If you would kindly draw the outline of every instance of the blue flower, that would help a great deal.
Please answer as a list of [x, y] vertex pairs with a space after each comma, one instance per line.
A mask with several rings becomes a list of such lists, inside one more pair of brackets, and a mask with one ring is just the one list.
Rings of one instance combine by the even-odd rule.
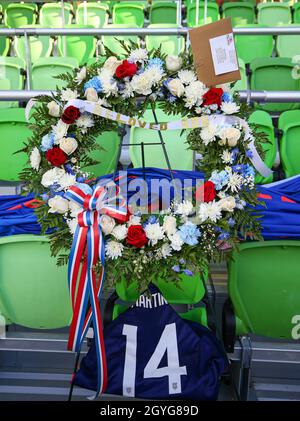
[[191, 222], [186, 222], [184, 225], [180, 226], [179, 231], [180, 236], [184, 243], [185, 243], [191, 246], [198, 244], [198, 239], [201, 235], [199, 228], [194, 224]]
[[170, 94], [171, 95], [168, 95], [167, 99], [170, 103], [174, 103], [176, 101], [176, 97]]
[[40, 149], [44, 152], [45, 152], [52, 148], [54, 144], [54, 135], [55, 134], [51, 133], [44, 136], [43, 137], [41, 142], [41, 146]]
[[229, 239], [230, 238], [230, 234], [226, 231], [224, 231], [218, 236], [218, 240], [225, 241]]
[[65, 194], [59, 190], [61, 190], [61, 185], [58, 183], [54, 183], [54, 184], [50, 186], [50, 196], [52, 197], [56, 195], [60, 195]]
[[209, 180], [213, 182], [215, 185], [216, 190], [220, 190], [227, 184], [229, 180], [229, 176], [227, 172], [228, 171], [223, 170], [219, 172], [215, 170], [216, 171], [213, 171], [211, 176]]
[[84, 90], [88, 89], [89, 88], [94, 88], [96, 91], [98, 93], [102, 91], [102, 85], [101, 81], [99, 77], [96, 76], [94, 77], [84, 84]]
[[246, 164], [240, 164], [232, 167], [232, 169], [234, 172], [238, 172], [244, 177], [255, 176], [255, 172], [254, 168], [250, 165]]
[[144, 224], [145, 226], [149, 224], [153, 224], [157, 223], [157, 218], [153, 215], [151, 216], [150, 216], [145, 224]]
[[230, 93], [226, 92], [224, 92], [222, 96], [222, 101], [225, 102], [232, 102], [233, 99]]
[[72, 165], [67, 163], [67, 164], [64, 165], [65, 171], [69, 174], [73, 175], [75, 174], [73, 169]]
[[148, 68], [156, 66], [154, 67], [157, 67], [162, 68], [163, 66], [163, 61], [159, 58], [153, 58], [149, 60], [148, 64]]
[[228, 220], [228, 223], [230, 227], [233, 227], [235, 225], [235, 221], [234, 218], [230, 217]]
[[42, 200], [46, 202], [46, 200], [47, 202], [49, 198], [48, 194], [45, 193], [41, 194], [41, 196]]
[[174, 265], [172, 268], [173, 271], [177, 273], [180, 273], [180, 267], [178, 265]]
[[186, 263], [184, 259], [182, 257], [179, 261], [180, 264], [184, 265]]
[[254, 158], [253, 157], [253, 153], [249, 148], [246, 152], [246, 157], [248, 157], [250, 159]]
[[236, 147], [232, 149], [231, 152], [233, 161], [235, 161], [239, 153], [239, 148]]
[[84, 177], [80, 176], [78, 178], [77, 176], [76, 182], [80, 183], [84, 183], [85, 179]]
[[193, 272], [187, 269], [183, 269], [183, 273], [184, 273], [188, 276], [193, 276]]

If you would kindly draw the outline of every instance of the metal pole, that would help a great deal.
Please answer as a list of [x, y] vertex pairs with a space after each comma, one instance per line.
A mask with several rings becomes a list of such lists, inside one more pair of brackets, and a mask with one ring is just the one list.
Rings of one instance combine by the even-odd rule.
[[178, 0], [178, 23], [181, 27], [182, 23], [182, 0]]
[[[61, 27], [64, 28], [65, 26], [65, 14], [64, 1], [62, 0], [61, 3], [61, 15], [62, 23]], [[66, 37], [64, 37], [63, 40], [63, 45], [64, 55], [67, 56], [67, 44]]]
[[199, 0], [196, 0], [196, 26], [200, 25], [199, 24]]
[[26, 33], [26, 29], [24, 33], [25, 40], [25, 44], [26, 60], [26, 78], [27, 78], [26, 82], [26, 86], [27, 90], [30, 90], [31, 88], [31, 56], [30, 45], [27, 32]]
[[83, 4], [84, 10], [84, 25], [87, 25], [87, 2], [88, 1], [84, 0]]
[[208, 4], [208, 0], [205, 0], [204, 5], [204, 24], [206, 24], [207, 20], [207, 12]]

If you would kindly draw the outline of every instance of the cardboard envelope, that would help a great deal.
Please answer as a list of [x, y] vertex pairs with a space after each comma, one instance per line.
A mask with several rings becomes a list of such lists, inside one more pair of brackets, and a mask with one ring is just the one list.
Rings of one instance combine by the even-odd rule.
[[[230, 17], [210, 24], [205, 25], [189, 30], [189, 35], [198, 79], [209, 87], [224, 83], [231, 82], [241, 79], [240, 72], [238, 66], [238, 61], [234, 43], [234, 39], [232, 35], [232, 26]], [[237, 70], [227, 70], [234, 68]]]

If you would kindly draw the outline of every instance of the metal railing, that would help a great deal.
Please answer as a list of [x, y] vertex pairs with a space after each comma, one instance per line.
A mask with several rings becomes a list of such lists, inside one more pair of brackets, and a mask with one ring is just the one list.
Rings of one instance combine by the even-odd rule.
[[[241, 102], [251, 102], [268, 103], [279, 102], [283, 103], [288, 102], [300, 102], [300, 91], [252, 91], [242, 90], [238, 92]], [[47, 90], [43, 91], [32, 90], [18, 91], [19, 90], [10, 91], [0, 90], [0, 101], [16, 101], [25, 102], [34, 97], [42, 95], [47, 95], [51, 96], [56, 91], [51, 91]]]

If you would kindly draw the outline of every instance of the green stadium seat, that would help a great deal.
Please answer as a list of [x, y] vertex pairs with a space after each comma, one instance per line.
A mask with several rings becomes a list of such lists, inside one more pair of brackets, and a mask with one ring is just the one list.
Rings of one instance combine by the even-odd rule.
[[[38, 59], [42, 57], [49, 57], [52, 51], [54, 42], [51, 37], [46, 35], [42, 36], [35, 36], [33, 35], [28, 37], [29, 41], [31, 58], [31, 62], [35, 62]], [[15, 37], [14, 42], [14, 48], [16, 56], [21, 58], [26, 62], [26, 48], [25, 39], [24, 35], [19, 37]], [[21, 27], [24, 28], [32, 27], [37, 28], [41, 28], [41, 25], [28, 25]]]
[[296, 23], [300, 24], [300, 2], [298, 2], [293, 5], [293, 22]]
[[55, 258], [51, 257], [49, 245], [47, 237], [31, 235], [14, 235], [0, 238], [0, 307], [2, 315], [10, 322], [30, 328], [39, 329], [50, 329], [61, 328], [69, 325], [71, 318], [71, 307], [67, 282], [67, 266], [57, 267]]
[[71, 24], [72, 20], [72, 4], [64, 2], [64, 22], [63, 20], [63, 16], [61, 2], [56, 3], [44, 3], [40, 9], [39, 18], [40, 24], [45, 27], [49, 27], [58, 28], [64, 27], [64, 25]]
[[76, 11], [76, 23], [82, 25], [91, 25], [95, 28], [101, 28], [107, 24], [109, 15], [108, 16], [109, 5], [96, 2], [86, 2], [86, 15], [85, 12], [85, 7], [83, 3], [79, 4]]
[[[250, 115], [249, 122], [258, 126], [258, 130], [266, 134], [269, 143], [263, 143], [262, 146], [265, 153], [265, 157], [264, 161], [267, 166], [271, 169], [274, 164], [276, 159], [277, 147], [272, 120], [271, 116], [266, 112], [261, 110], [257, 110]], [[255, 179], [256, 184], [264, 184], [268, 183], [273, 182], [273, 174], [268, 177], [264, 177], [257, 172]]]
[[[238, 57], [242, 59], [246, 64], [250, 63], [253, 59], [258, 58], [271, 56], [273, 51], [273, 46], [274, 44], [272, 35], [235, 35], [235, 41]], [[246, 24], [248, 25], [237, 25], [237, 27], [256, 28], [264, 27], [264, 25]]]
[[[10, 38], [5, 36], [1, 36], [0, 39], [0, 57], [3, 57], [8, 55], [10, 47]], [[5, 25], [0, 25], [0, 28], [6, 28]]]
[[222, 4], [223, 14], [223, 18], [231, 18], [233, 26], [240, 25], [251, 24], [255, 22], [255, 8], [254, 4], [243, 2], [228, 2]]
[[115, 24], [128, 24], [136, 26], [140, 28], [144, 26], [144, 5], [136, 3], [122, 2], [123, 3], [118, 3], [113, 6], [112, 15], [112, 22]]
[[[145, 145], [145, 166], [166, 169], [168, 168], [164, 156], [162, 147], [160, 144], [147, 146], [147, 143], [159, 143], [160, 141], [158, 132], [155, 131], [132, 127], [130, 130], [130, 144], [129, 151], [132, 163], [135, 168], [139, 168], [143, 166], [141, 148], [140, 144], [142, 141]], [[183, 132], [180, 130], [164, 131], [162, 133], [172, 169], [179, 170], [192, 170], [194, 162], [194, 155], [192, 150], [188, 149], [186, 142], [187, 134], [188, 129]], [[156, 110], [156, 114], [158, 122], [165, 122], [180, 119], [180, 115], [168, 115], [158, 108]], [[155, 122], [151, 109], [145, 111], [142, 120], [149, 122]]]
[[257, 5], [258, 11], [258, 15], [257, 19], [259, 24], [267, 25], [268, 26], [273, 26], [285, 24], [291, 24], [291, 12], [289, 4], [276, 2], [270, 3], [261, 3]]
[[292, 177], [292, 176], [300, 174], [300, 162], [299, 158], [300, 154], [300, 145], [299, 141], [300, 137], [300, 110], [295, 110], [291, 111], [287, 111], [282, 113], [279, 118], [278, 126], [283, 132], [282, 136], [280, 140], [280, 154], [282, 166], [285, 173], [286, 178]]
[[294, 315], [299, 314], [299, 280], [300, 262], [299, 258], [300, 248], [300, 241], [281, 240], [279, 241], [251, 242], [239, 244], [239, 250], [233, 252], [233, 258], [230, 262], [228, 269], [228, 287], [230, 299], [223, 308], [223, 338], [226, 348], [232, 352], [235, 337], [247, 334], [253, 334], [278, 339], [292, 339], [292, 320]]
[[[1, 76], [0, 81], [0, 90], [22, 90], [24, 86], [24, 77], [23, 73], [25, 68], [25, 62], [21, 59], [17, 57], [0, 57], [0, 72]], [[17, 102], [13, 102], [1, 101], [0, 104], [0, 108], [16, 107], [18, 104]]]
[[[198, 23], [197, 21], [196, 5], [193, 4], [187, 8], [187, 26], [192, 27], [196, 27], [204, 24], [204, 9], [205, 9], [203, 1], [199, 2], [199, 12]], [[208, 3], [207, 8], [207, 15], [206, 24], [208, 24], [219, 20], [220, 18], [218, 5], [214, 3]]]
[[11, 28], [18, 28], [22, 26], [27, 25], [35, 24], [37, 19], [37, 5], [33, 3], [29, 4], [30, 3], [11, 3], [6, 7], [4, 14], [4, 24]]
[[169, 1], [170, 2], [163, 2], [159, 1], [152, 4], [150, 10], [150, 17], [149, 15], [150, 24], [179, 24], [181, 23], [176, 20], [178, 19], [177, 12], [177, 4], [178, 3]]
[[[292, 72], [294, 65], [290, 58], [272, 57], [268, 57], [266, 58], [258, 58], [253, 60], [250, 65], [251, 73], [250, 86], [252, 90], [260, 90], [273, 91], [277, 90], [288, 91], [296, 91], [300, 89], [300, 80], [292, 78]], [[299, 104], [295, 103], [271, 103], [269, 104], [258, 104], [256, 107], [264, 110], [277, 112], [292, 109], [299, 108]]]
[[5, 181], [19, 181], [19, 173], [26, 165], [27, 159], [26, 154], [23, 153], [13, 154], [17, 151], [23, 148], [25, 144], [23, 144], [31, 134], [25, 116], [25, 112], [24, 108], [8, 108], [6, 109], [1, 109], [0, 116], [0, 142], [1, 146], [0, 165], [0, 180]]
[[239, 64], [239, 68], [241, 76], [241, 79], [237, 81], [236, 82], [232, 88], [232, 93], [236, 92], [240, 90], [247, 90], [247, 79], [246, 68], [245, 64], [243, 60], [239, 58], [238, 60]]
[[97, 143], [101, 149], [98, 149], [89, 153], [89, 156], [93, 159], [99, 162], [99, 163], [92, 166], [84, 167], [85, 170], [91, 173], [96, 177], [112, 173], [115, 170], [118, 158], [119, 146], [120, 142], [120, 138], [117, 132], [109, 131], [111, 132], [105, 132], [100, 135], [96, 138]]
[[[145, 38], [146, 47], [148, 51], [159, 48], [161, 45], [161, 50], [163, 54], [172, 55], [177, 55], [183, 52], [185, 48], [185, 40], [183, 36], [169, 35], [155, 36], [147, 35]], [[149, 29], [154, 28], [175, 28], [180, 26], [172, 24], [163, 24], [152, 24], [148, 26]]]
[[32, 89], [39, 90], [56, 90], [56, 87], [60, 88], [60, 89], [66, 85], [66, 82], [54, 77], [62, 73], [71, 72], [75, 68], [79, 67], [79, 63], [75, 58], [71, 57], [50, 57], [48, 58], [41, 58], [34, 63], [32, 67]]
[[[80, 66], [86, 63], [88, 59], [92, 58], [96, 51], [97, 41], [95, 37], [91, 36], [85, 36], [76, 35], [72, 36], [59, 36], [57, 45], [59, 54], [62, 56], [72, 57], [78, 60]], [[70, 25], [65, 25], [66, 28], [94, 28], [90, 25], [79, 25], [74, 24]]]
[[[295, 56], [300, 56], [300, 35], [277, 35], [276, 49], [279, 57], [287, 57], [292, 58]], [[294, 25], [288, 25], [290, 26], [294, 26], [299, 27], [299, 23]]]
[[[134, 42], [138, 43], [139, 42], [139, 38], [135, 35], [129, 35], [119, 36], [107, 35], [101, 37], [101, 50], [102, 54], [105, 54], [105, 50], [104, 47], [108, 48], [109, 49], [117, 55], [121, 57], [123, 57], [127, 55], [126, 51], [123, 48], [119, 42], [119, 41], [123, 41], [127, 43], [131, 40]], [[112, 28], [116, 29], [125, 28], [134, 28], [138, 27], [131, 24], [109, 24], [104, 27], [107, 28]]]

